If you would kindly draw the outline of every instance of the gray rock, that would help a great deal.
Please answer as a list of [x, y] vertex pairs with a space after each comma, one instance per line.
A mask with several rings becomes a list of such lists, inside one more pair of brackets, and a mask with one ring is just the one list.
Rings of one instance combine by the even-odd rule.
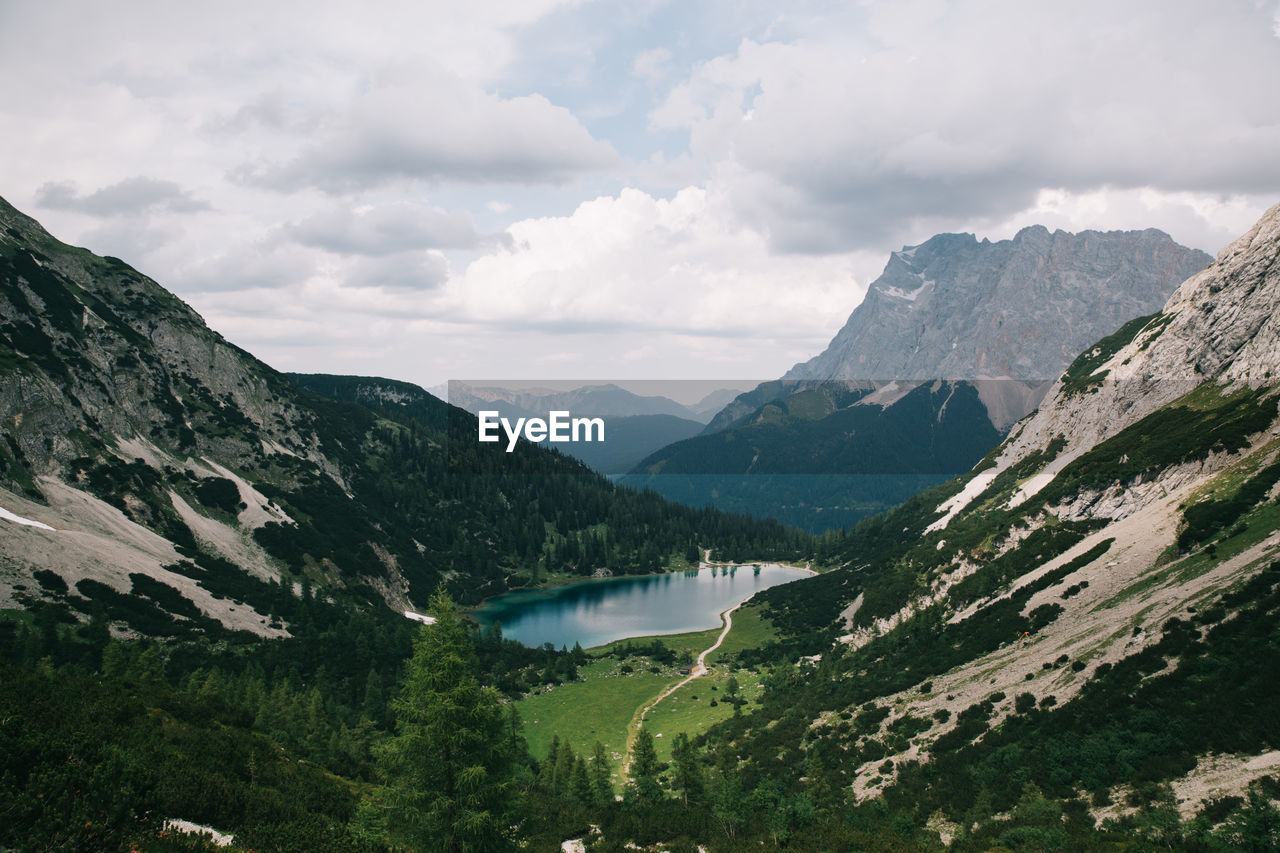
[[789, 370], [785, 379], [1015, 379], [1035, 383], [1056, 379], [1080, 351], [1134, 317], [1158, 311], [1178, 284], [1213, 261], [1207, 253], [1181, 246], [1159, 230], [1069, 233], [1032, 225], [1005, 242], [978, 241], [972, 234], [942, 234], [893, 254], [880, 277], [870, 287], [866, 297], [822, 354]]

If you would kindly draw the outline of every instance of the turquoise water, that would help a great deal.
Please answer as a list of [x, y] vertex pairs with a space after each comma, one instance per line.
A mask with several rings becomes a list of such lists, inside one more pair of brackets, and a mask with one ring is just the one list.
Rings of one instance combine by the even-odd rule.
[[485, 627], [499, 621], [504, 636], [534, 648], [548, 642], [557, 647], [572, 647], [576, 641], [586, 648], [625, 638], [703, 630], [720, 626], [719, 614], [758, 591], [807, 576], [806, 570], [772, 564], [761, 564], [633, 577], [588, 580], [547, 590], [513, 592], [489, 600], [471, 614]]

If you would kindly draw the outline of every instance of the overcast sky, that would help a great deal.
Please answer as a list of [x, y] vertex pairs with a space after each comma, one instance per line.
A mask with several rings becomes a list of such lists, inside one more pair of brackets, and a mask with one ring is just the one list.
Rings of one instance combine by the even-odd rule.
[[452, 378], [771, 378], [823, 349], [894, 250], [948, 230], [1001, 239], [1034, 222], [1068, 230], [1160, 227], [1182, 242], [1214, 253], [1280, 197], [1280, 14], [1275, 0], [764, 2], [717, 0], [430, 2], [174, 2], [170, 0], [0, 0], [0, 194], [66, 241], [123, 258], [184, 298], [224, 335], [281, 370], [376, 374], [432, 385]]

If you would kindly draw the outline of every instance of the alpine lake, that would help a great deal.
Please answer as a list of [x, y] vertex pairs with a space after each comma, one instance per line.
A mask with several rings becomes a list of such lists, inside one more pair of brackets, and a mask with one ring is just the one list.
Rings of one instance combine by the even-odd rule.
[[547, 644], [572, 648], [575, 642], [586, 648], [628, 638], [683, 633], [719, 627], [721, 613], [762, 590], [811, 575], [810, 570], [772, 563], [703, 568], [662, 574], [585, 580], [553, 588], [511, 592], [488, 600], [470, 613], [484, 628], [500, 623], [503, 636], [533, 648]]

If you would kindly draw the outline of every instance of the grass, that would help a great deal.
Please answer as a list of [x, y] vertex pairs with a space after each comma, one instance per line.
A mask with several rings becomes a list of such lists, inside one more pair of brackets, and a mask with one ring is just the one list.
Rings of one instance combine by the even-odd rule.
[[721, 627], [680, 634], [660, 635], [645, 637], [626, 638], [599, 646], [591, 647], [588, 651], [590, 655], [603, 656], [628, 644], [637, 645], [648, 645], [655, 641], [660, 642], [678, 654], [682, 651], [688, 651], [695, 658], [702, 651], [712, 645], [721, 630]]
[[597, 739], [603, 744], [617, 769], [626, 740], [627, 727], [637, 708], [654, 697], [664, 688], [679, 678], [667, 671], [657, 674], [639, 671], [624, 675], [618, 672], [620, 661], [605, 658], [580, 668], [583, 681], [560, 685], [548, 693], [540, 693], [520, 700], [516, 705], [524, 722], [524, 733], [533, 756], [540, 760], [547, 756], [554, 734], [568, 740], [576, 754], [590, 756]]
[[[645, 726], [655, 738], [655, 747], [659, 761], [670, 761], [673, 742], [677, 734], [684, 732], [692, 738], [714, 724], [732, 717], [733, 706], [725, 700], [725, 685], [731, 673], [738, 679], [741, 694], [748, 700], [756, 701], [762, 693], [761, 676], [749, 670], [712, 670], [708, 675], [694, 680], [666, 698], [648, 713]], [[713, 700], [718, 704], [714, 707], [710, 706]]]
[[[762, 613], [763, 606], [748, 604], [735, 612], [732, 617], [733, 627], [721, 647], [707, 657], [707, 666], [711, 667], [726, 656], [736, 654], [748, 648], [758, 648], [775, 639], [778, 633], [772, 624]], [[712, 640], [701, 648], [708, 648], [714, 641], [714, 636]], [[716, 630], [713, 635], [719, 635]]]
[[[660, 668], [658, 673], [649, 672], [649, 659], [634, 657], [627, 661], [634, 671], [622, 673], [623, 662], [605, 655], [623, 644], [647, 645], [656, 640], [679, 654], [685, 650], [693, 658], [714, 644], [722, 628], [680, 634], [632, 638], [592, 648], [588, 653], [598, 658], [579, 670], [582, 681], [561, 685], [548, 692], [529, 696], [517, 702], [531, 754], [541, 760], [547, 756], [554, 735], [567, 739], [576, 754], [590, 755], [598, 739], [604, 746], [617, 773], [627, 738], [627, 728], [637, 711], [669, 687], [683, 679], [676, 666]], [[752, 701], [761, 695], [760, 675], [749, 671], [714, 666], [721, 657], [761, 645], [776, 636], [776, 631], [756, 607], [735, 611], [732, 628], [722, 647], [708, 657], [710, 673], [680, 688], [650, 711], [645, 725], [654, 736], [659, 760], [668, 761], [675, 736], [682, 731], [692, 736], [733, 715], [732, 705], [724, 701], [725, 685], [731, 674], [737, 677], [742, 695]]]

